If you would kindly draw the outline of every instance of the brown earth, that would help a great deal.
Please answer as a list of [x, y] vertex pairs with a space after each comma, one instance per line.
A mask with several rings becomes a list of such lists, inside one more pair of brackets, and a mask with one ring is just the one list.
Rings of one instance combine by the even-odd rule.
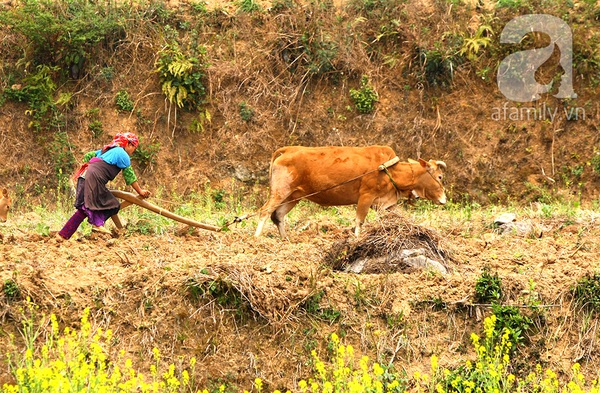
[[[17, 198], [8, 224], [0, 224], [0, 283], [12, 278], [22, 291], [18, 300], [0, 294], [0, 348], [9, 347], [7, 333], [16, 333], [26, 295], [44, 311], [56, 313], [62, 326], [76, 326], [84, 308], [91, 307], [94, 325], [113, 329], [117, 338], [113, 351], [123, 348], [141, 366], [147, 365], [153, 347], [161, 348], [166, 363], [193, 356], [198, 358], [198, 377], [202, 386], [226, 382], [248, 390], [254, 377], [260, 377], [272, 388], [294, 388], [298, 379], [311, 375], [307, 360], [313, 347], [325, 354], [328, 334], [334, 332], [372, 358], [408, 372], [427, 370], [431, 354], [439, 355], [444, 366], [453, 367], [472, 357], [469, 335], [481, 331], [481, 319], [490, 308], [474, 305], [474, 284], [485, 266], [502, 277], [506, 304], [541, 304], [542, 313], [519, 355], [518, 371], [525, 372], [537, 362], [566, 376], [573, 362], [580, 361], [586, 374], [595, 375], [599, 367], [597, 317], [580, 311], [569, 292], [578, 279], [597, 270], [598, 240], [597, 215], [594, 209], [600, 180], [591, 163], [599, 148], [598, 88], [589, 75], [579, 73], [574, 86], [580, 97], [570, 104], [550, 96], [530, 106], [556, 108], [575, 105], [586, 109], [586, 118], [571, 122], [564, 119], [494, 120], [493, 111], [507, 103], [498, 90], [494, 77], [475, 73], [488, 65], [485, 57], [476, 69], [465, 64], [455, 70], [451, 88], [429, 85], [410, 66], [416, 48], [433, 48], [449, 32], [474, 32], [494, 5], [485, 1], [482, 8], [453, 6], [450, 2], [430, 1], [404, 5], [393, 10], [402, 23], [393, 42], [381, 42], [380, 52], [402, 43], [396, 67], [377, 60], [377, 54], [347, 51], [335, 65], [344, 71], [339, 79], [288, 74], [281, 52], [319, 12], [315, 4], [302, 6], [303, 23], [284, 13], [277, 18], [236, 14], [234, 5], [216, 6], [200, 32], [210, 57], [207, 75], [211, 121], [201, 133], [189, 130], [196, 113], [177, 111], [165, 101], [152, 66], [162, 43], [151, 31], [131, 32], [118, 51], [103, 59], [118, 75], [111, 82], [98, 79], [99, 68], [89, 68], [87, 76], [64, 87], [77, 93], [65, 129], [70, 150], [76, 159], [105, 143], [119, 129], [139, 132], [143, 146], [160, 145], [153, 163], [136, 168], [143, 184], [161, 198], [190, 198], [217, 190], [240, 199], [245, 212], [255, 211], [266, 199], [266, 175], [271, 152], [284, 145], [391, 145], [402, 159], [419, 157], [443, 160], [449, 165], [446, 180], [449, 196], [456, 202], [477, 202], [485, 207], [474, 211], [437, 208], [438, 216], [405, 206], [410, 221], [436, 232], [451, 256], [448, 276], [419, 270], [359, 275], [333, 271], [326, 263], [336, 242], [350, 238], [351, 209], [325, 213], [305, 206], [303, 215], [292, 217], [291, 242], [281, 242], [270, 224], [267, 236], [253, 239], [254, 220], [227, 233], [196, 232], [179, 235], [174, 227], [161, 234], [142, 235], [135, 227], [115, 240], [89, 234], [60, 245], [41, 233], [58, 231], [63, 222], [48, 222], [34, 211], [69, 205], [70, 198], [57, 190], [52, 134], [33, 134], [22, 104], [7, 102], [0, 109], [0, 182]], [[380, 97], [374, 114], [361, 115], [352, 109], [347, 90], [358, 87], [361, 75], [368, 75]], [[497, 234], [492, 227], [493, 217], [505, 209], [519, 209], [519, 221], [534, 223], [527, 234]], [[597, 36], [597, 21], [581, 20], [585, 5], [576, 1], [568, 19], [575, 28], [576, 45], [583, 46]], [[221, 304], [211, 295], [194, 297], [193, 282], [202, 288], [209, 282], [224, 283], [228, 296], [241, 295], [241, 304]], [[113, 103], [116, 92], [127, 88], [141, 114], [117, 112]], [[94, 139], [89, 129], [89, 109], [99, 108], [104, 134]], [[317, 309], [340, 312], [339, 320], [330, 321], [317, 311], [307, 311], [306, 302], [323, 291]], [[251, 122], [241, 119], [239, 103], [247, 102], [256, 112]], [[548, 211], [548, 201], [565, 201], [567, 212]], [[17, 59], [9, 33], [0, 45]], [[508, 19], [508, 11], [499, 10], [496, 28]], [[335, 16], [347, 18], [343, 4], [337, 4]], [[223, 215], [232, 218], [234, 211], [214, 213], [211, 222]], [[6, 367], [1, 368], [0, 382], [10, 380]], [[186, 2], [171, 2], [184, 13]], [[376, 215], [369, 225], [377, 226], [383, 218]], [[328, 20], [330, 32], [342, 28]]]
[[[235, 228], [229, 233], [201, 232], [179, 236], [172, 234], [146, 236], [134, 233], [115, 239], [92, 234], [64, 243], [55, 243], [54, 239], [18, 230], [19, 217], [15, 218], [17, 229], [7, 224], [0, 250], [2, 265], [0, 280], [14, 279], [22, 290], [19, 302], [2, 297], [2, 347], [9, 348], [7, 332], [17, 334], [24, 297], [29, 295], [42, 311], [56, 313], [62, 326], [76, 326], [84, 307], [91, 307], [94, 326], [113, 329], [117, 339], [112, 351], [124, 349], [140, 368], [147, 367], [153, 347], [158, 347], [168, 363], [177, 363], [180, 356], [198, 358], [197, 377], [202, 387], [225, 382], [247, 390], [256, 376], [262, 378], [270, 389], [295, 388], [298, 379], [312, 375], [306, 360], [314, 347], [325, 357], [328, 334], [338, 332], [344, 341], [383, 364], [393, 363], [398, 371], [427, 371], [430, 357], [437, 354], [443, 366], [453, 367], [473, 358], [470, 341], [471, 332], [481, 333], [481, 318], [489, 314], [489, 307], [475, 305], [474, 286], [485, 267], [502, 277], [505, 304], [523, 306], [523, 312], [530, 314], [529, 304], [541, 306], [534, 329], [527, 332], [528, 344], [520, 349], [514, 372], [524, 373], [538, 363], [567, 376], [573, 362], [581, 362], [586, 375], [594, 375], [599, 366], [596, 318], [574, 306], [571, 290], [577, 281], [597, 268], [598, 243], [597, 214], [588, 212], [569, 218], [543, 219], [532, 209], [518, 221], [534, 224], [527, 233], [498, 234], [489, 226], [494, 212], [478, 213], [470, 219], [442, 212], [430, 223], [407, 211], [407, 220], [432, 226], [448, 256], [449, 275], [418, 270], [372, 274], [352, 274], [331, 270], [331, 251], [337, 242], [352, 235], [332, 217], [294, 219], [291, 242], [282, 242], [275, 235], [252, 239], [252, 228]], [[192, 296], [191, 283], [202, 289], [210, 282], [229, 283], [226, 292], [241, 295], [240, 304], [220, 303], [218, 295]], [[310, 311], [306, 300], [322, 292], [317, 308]], [[339, 311], [339, 318], [331, 321], [317, 310]], [[376, 228], [390, 218], [374, 218], [366, 228]], [[10, 380], [4, 368], [2, 380]], [[274, 234], [276, 229], [271, 225], [267, 233]], [[341, 213], [351, 219], [350, 210]]]

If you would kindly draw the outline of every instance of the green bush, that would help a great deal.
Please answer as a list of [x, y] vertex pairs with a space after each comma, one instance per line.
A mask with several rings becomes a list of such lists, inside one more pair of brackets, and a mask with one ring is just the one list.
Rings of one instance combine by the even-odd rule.
[[484, 268], [481, 275], [477, 280], [475, 286], [475, 298], [477, 302], [484, 303], [495, 303], [499, 301], [502, 297], [502, 283], [500, 278], [497, 273], [493, 274], [490, 273], [489, 268]]
[[505, 331], [509, 331], [509, 335], [508, 339], [512, 344], [513, 348], [520, 344], [522, 344], [525, 339], [525, 333], [533, 327], [533, 322], [531, 318], [526, 315], [523, 315], [518, 307], [505, 305], [493, 304], [492, 307], [492, 311], [496, 319], [494, 338], [498, 339]]
[[4, 283], [3, 288], [3, 292], [7, 299], [12, 300], [18, 299], [20, 296], [21, 292], [19, 287], [17, 283], [12, 279], [7, 279]]
[[250, 122], [253, 118], [255, 113], [253, 108], [252, 108], [245, 102], [241, 102], [239, 105], [239, 111], [241, 118], [246, 122]]
[[105, 2], [97, 2], [73, 0], [54, 1], [50, 0], [25, 0], [18, 5], [0, 13], [0, 25], [21, 35], [30, 48], [31, 58], [26, 59], [36, 66], [41, 65], [57, 65], [67, 77], [78, 78], [83, 76], [83, 69], [86, 63], [97, 49], [99, 45], [111, 45], [124, 37], [123, 14], [123, 9], [115, 5], [106, 6]]
[[205, 49], [201, 46], [196, 55], [189, 56], [183, 53], [177, 44], [168, 46], [162, 51], [156, 64], [163, 92], [169, 101], [181, 108], [185, 107], [191, 110], [198, 110], [203, 103], [206, 93], [204, 82], [206, 65], [201, 61], [205, 53]]
[[588, 308], [596, 312], [600, 312], [600, 273], [593, 273], [595, 274], [585, 276], [578, 280], [572, 291], [574, 297], [577, 302], [583, 306]]
[[361, 79], [361, 85], [359, 89], [350, 89], [350, 96], [358, 112], [365, 114], [372, 113], [374, 109], [375, 104], [378, 100], [378, 95], [370, 84], [368, 79], [365, 75]]
[[125, 90], [120, 90], [117, 94], [115, 98], [115, 103], [118, 109], [125, 112], [131, 112], [134, 108], [134, 103], [131, 99], [128, 92]]
[[33, 73], [31, 72], [21, 80], [21, 83], [14, 83], [8, 88], [4, 92], [5, 97], [14, 101], [27, 103], [28, 107], [26, 112], [32, 119], [28, 126], [36, 131], [41, 131], [60, 124], [62, 117], [54, 101], [54, 96], [56, 89], [56, 85], [53, 79], [53, 74], [58, 68], [45, 65], [38, 65]]
[[263, 9], [259, 3], [258, 3], [254, 0], [239, 0], [237, 4], [239, 8], [241, 11], [246, 13], [261, 12], [263, 11]]

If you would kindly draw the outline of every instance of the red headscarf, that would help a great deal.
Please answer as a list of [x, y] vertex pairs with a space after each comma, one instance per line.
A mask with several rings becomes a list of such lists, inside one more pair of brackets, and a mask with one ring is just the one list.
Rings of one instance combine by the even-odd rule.
[[131, 132], [127, 132], [123, 133], [118, 133], [114, 136], [113, 140], [110, 144], [103, 146], [102, 153], [106, 152], [108, 149], [119, 146], [124, 147], [130, 143], [136, 147], [140, 144], [137, 136]]
[[[103, 146], [102, 153], [106, 152], [108, 149], [119, 146], [124, 147], [130, 143], [136, 147], [140, 144], [137, 136], [133, 133], [129, 132], [123, 133], [118, 133], [114, 136], [113, 140], [110, 144]], [[78, 170], [73, 174], [73, 180], [76, 184], [78, 178], [86, 171], [89, 164], [87, 162], [82, 164]]]

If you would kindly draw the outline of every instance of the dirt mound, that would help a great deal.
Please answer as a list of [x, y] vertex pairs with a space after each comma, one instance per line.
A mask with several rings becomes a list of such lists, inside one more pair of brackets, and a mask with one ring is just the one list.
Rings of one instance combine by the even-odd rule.
[[[451, 258], [447, 250], [443, 249], [441, 237], [435, 230], [416, 225], [403, 215], [395, 212], [386, 215], [364, 231], [358, 239], [347, 238], [334, 243], [324, 262], [335, 270], [346, 270], [364, 273], [381, 273], [404, 272], [408, 273], [417, 268], [416, 263], [421, 262], [421, 268], [436, 266], [446, 272]], [[435, 265], [436, 261], [441, 266]]]

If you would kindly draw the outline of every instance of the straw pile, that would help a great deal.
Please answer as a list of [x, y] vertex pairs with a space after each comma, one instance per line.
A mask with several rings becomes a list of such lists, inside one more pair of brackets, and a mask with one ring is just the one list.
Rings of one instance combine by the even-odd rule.
[[[325, 263], [335, 270], [343, 270], [358, 273], [377, 273], [410, 272], [416, 269], [433, 267], [443, 273], [449, 270], [448, 263], [450, 259], [449, 253], [441, 245], [441, 236], [433, 230], [416, 225], [398, 213], [390, 212], [378, 222], [369, 227], [364, 227], [360, 237], [347, 239], [336, 242], [326, 256]], [[415, 263], [416, 259], [423, 263]]]

